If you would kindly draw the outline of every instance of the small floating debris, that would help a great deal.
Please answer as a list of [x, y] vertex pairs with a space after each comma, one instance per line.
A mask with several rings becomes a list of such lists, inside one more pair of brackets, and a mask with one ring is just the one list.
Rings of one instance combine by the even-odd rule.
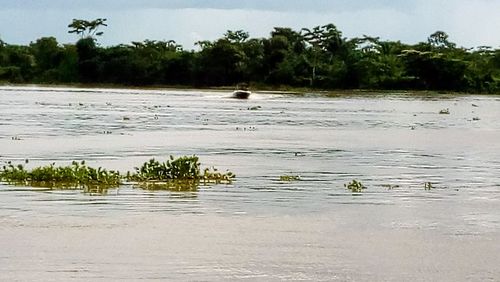
[[130, 119], [130, 117], [123, 117], [123, 121], [129, 121]]
[[472, 106], [475, 107], [479, 107], [479, 106], [473, 103], [472, 102]]
[[439, 111], [439, 114], [450, 114], [450, 112], [448, 108], [444, 109], [443, 109]]
[[399, 185], [386, 184], [383, 184], [382, 187], [387, 188], [387, 190], [392, 190], [397, 188], [401, 188], [400, 187]]
[[426, 182], [424, 185], [424, 189], [426, 190], [430, 190], [434, 188], [431, 182]]
[[257, 129], [256, 127], [252, 126], [248, 127], [236, 127], [237, 132], [238, 131], [242, 130], [243, 131], [256, 131]]
[[298, 175], [284, 175], [280, 176], [280, 181], [288, 182], [299, 181], [301, 180], [301, 177]]
[[367, 187], [363, 185], [360, 181], [354, 180], [353, 181], [347, 184], [343, 184], [345, 185], [343, 186], [350, 190], [354, 193], [360, 193], [364, 190], [368, 188]]
[[481, 119], [478, 117], [473, 117], [472, 121], [473, 120], [474, 121], [478, 121]]
[[23, 140], [18, 136], [14, 136], [10, 139], [17, 141]]
[[247, 110], [253, 111], [258, 110], [262, 108], [261, 106], [255, 106], [247, 108]]

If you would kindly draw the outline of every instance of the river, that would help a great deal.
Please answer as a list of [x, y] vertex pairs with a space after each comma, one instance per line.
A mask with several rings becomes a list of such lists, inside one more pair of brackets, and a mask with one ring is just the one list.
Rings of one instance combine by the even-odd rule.
[[[312, 94], [253, 93], [248, 100], [231, 99], [225, 92], [193, 90], [100, 89], [2, 86], [0, 90], [0, 162], [25, 163], [30, 167], [54, 163], [63, 165], [75, 160], [85, 160], [89, 165], [127, 171], [152, 158], [164, 160], [169, 156], [198, 155], [203, 166], [233, 171], [237, 177], [231, 185], [201, 186], [197, 191], [183, 192], [142, 190], [130, 184], [98, 194], [74, 190], [53, 190], [0, 184], [0, 281], [111, 281], [115, 280], [264, 281], [368, 281], [437, 280], [441, 281], [500, 280], [500, 97], [493, 96], [410, 93], [372, 93]], [[343, 186], [356, 178], [368, 188], [355, 194]], [[300, 176], [300, 181], [280, 181], [282, 175]], [[448, 109], [450, 114], [439, 114], [442, 109]]]

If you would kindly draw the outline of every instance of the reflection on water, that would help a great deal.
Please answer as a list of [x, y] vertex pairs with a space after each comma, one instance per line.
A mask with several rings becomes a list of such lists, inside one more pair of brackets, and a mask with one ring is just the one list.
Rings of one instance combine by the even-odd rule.
[[[500, 122], [500, 99], [489, 96], [382, 94], [322, 95], [253, 94], [248, 101], [228, 98], [231, 93], [192, 91], [38, 88], [2, 87], [0, 91], [0, 162], [22, 163], [28, 157], [30, 167], [51, 163], [68, 164], [75, 160], [86, 160], [88, 165], [126, 171], [152, 158], [165, 161], [169, 155], [198, 155], [203, 165], [232, 171], [238, 176], [232, 185], [139, 187], [127, 183], [117, 189], [91, 190], [51, 189], [0, 184], [0, 248], [4, 250], [0, 256], [0, 280], [31, 280], [36, 279], [83, 280], [151, 279], [174, 280], [395, 280], [498, 280], [500, 213]], [[360, 180], [366, 188], [354, 194], [343, 185]], [[300, 175], [300, 181], [279, 181], [282, 175]], [[440, 115], [439, 111], [448, 108], [450, 115]]]

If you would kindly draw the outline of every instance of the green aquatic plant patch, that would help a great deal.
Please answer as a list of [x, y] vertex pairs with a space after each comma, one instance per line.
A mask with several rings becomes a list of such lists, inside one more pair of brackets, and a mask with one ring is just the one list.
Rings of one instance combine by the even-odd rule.
[[368, 188], [367, 187], [363, 185], [360, 181], [354, 180], [353, 181], [347, 184], [343, 184], [345, 185], [343, 186], [350, 190], [354, 193], [360, 193], [364, 190]]
[[71, 165], [67, 166], [55, 166], [55, 164], [33, 168], [32, 170], [28, 170], [22, 165], [14, 165], [9, 163], [1, 168], [0, 173], [0, 180], [11, 184], [20, 185], [26, 185], [35, 187], [62, 188], [83, 188], [97, 186], [113, 188], [118, 187], [121, 183], [122, 177], [118, 171], [108, 170], [101, 168], [93, 168], [86, 165], [84, 161], [80, 162], [73, 161]]
[[170, 155], [170, 159], [165, 162], [160, 162], [154, 159], [152, 159], [145, 163], [140, 167], [136, 167], [135, 173], [127, 173], [127, 180], [137, 182], [142, 184], [147, 183], [166, 183], [174, 185], [179, 185], [184, 182], [187, 184], [197, 183], [208, 184], [218, 184], [222, 183], [226, 184], [230, 184], [235, 177], [233, 173], [228, 171], [224, 173], [220, 172], [215, 168], [209, 168], [201, 169], [201, 165], [197, 156], [188, 156], [180, 157], [176, 159]]
[[230, 184], [236, 176], [231, 172], [219, 172], [215, 167], [202, 169], [198, 157], [194, 156], [187, 156], [176, 158], [170, 155], [170, 159], [165, 162], [161, 162], [151, 159], [133, 172], [128, 172], [124, 176], [118, 171], [88, 167], [84, 161], [80, 162], [73, 161], [70, 166], [56, 166], [54, 163], [46, 166], [37, 167], [29, 170], [22, 165], [15, 165], [10, 162], [0, 170], [0, 180], [9, 184], [64, 189], [82, 189], [86, 191], [99, 191], [118, 187], [125, 181], [131, 182], [136, 186], [149, 190], [164, 190], [187, 191], [196, 190], [199, 185], [218, 184]]

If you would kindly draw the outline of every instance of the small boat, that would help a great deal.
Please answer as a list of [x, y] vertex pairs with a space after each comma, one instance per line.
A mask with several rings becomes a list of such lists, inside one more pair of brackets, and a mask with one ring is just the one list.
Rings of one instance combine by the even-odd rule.
[[246, 90], [237, 90], [232, 93], [232, 98], [243, 99], [248, 99], [249, 95], [250, 97], [251, 92]]

